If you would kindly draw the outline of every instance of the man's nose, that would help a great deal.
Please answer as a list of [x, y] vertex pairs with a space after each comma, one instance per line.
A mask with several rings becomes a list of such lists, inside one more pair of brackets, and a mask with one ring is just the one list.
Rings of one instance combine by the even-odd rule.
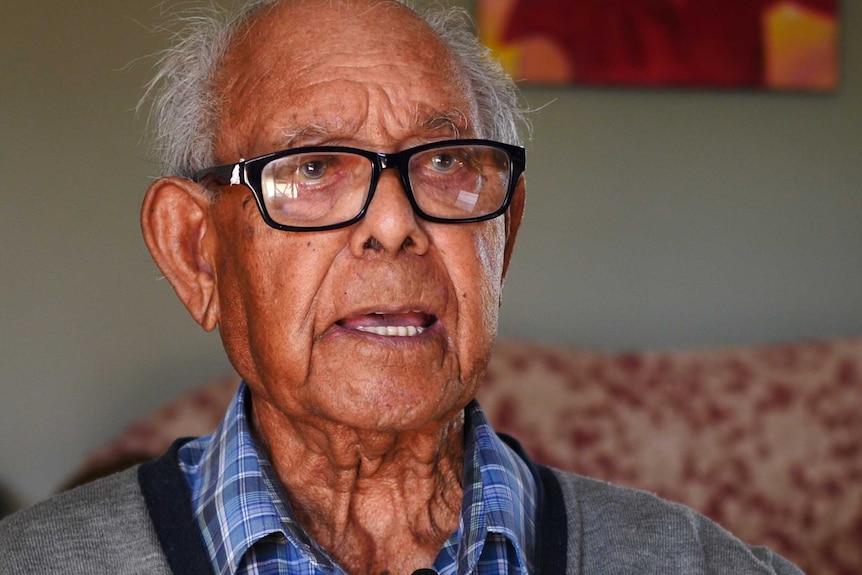
[[355, 256], [360, 257], [370, 250], [394, 256], [403, 250], [421, 254], [427, 250], [429, 241], [426, 233], [411, 205], [397, 171], [393, 169], [384, 169], [379, 178], [370, 204], [364, 217], [353, 229], [350, 247]]

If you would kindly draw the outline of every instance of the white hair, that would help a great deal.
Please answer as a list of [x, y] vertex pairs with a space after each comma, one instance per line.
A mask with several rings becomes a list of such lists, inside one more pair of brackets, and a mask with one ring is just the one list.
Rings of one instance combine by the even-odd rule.
[[[165, 176], [191, 177], [194, 173], [214, 163], [215, 131], [219, 123], [220, 94], [214, 82], [217, 69], [235, 34], [261, 8], [286, 0], [247, 0], [237, 9], [230, 11], [213, 6], [185, 10], [178, 14], [175, 22], [168, 27], [172, 30], [172, 46], [160, 53], [154, 65], [155, 73], [146, 88], [141, 104], [151, 99], [150, 121], [155, 147], [161, 158], [161, 173]], [[479, 137], [521, 145], [520, 127], [527, 127], [525, 112], [520, 103], [518, 90], [509, 76], [476, 37], [469, 15], [462, 9], [438, 7], [417, 13], [448, 49], [455, 63], [463, 72], [476, 104]], [[412, 10], [411, 0], [396, 0]]]

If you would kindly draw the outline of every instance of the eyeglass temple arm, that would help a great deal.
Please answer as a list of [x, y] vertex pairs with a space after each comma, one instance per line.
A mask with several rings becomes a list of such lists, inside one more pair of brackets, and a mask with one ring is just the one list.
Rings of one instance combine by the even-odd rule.
[[213, 176], [227, 181], [232, 185], [239, 185], [243, 183], [241, 164], [245, 161], [241, 159], [238, 163], [212, 167], [195, 172], [193, 178], [194, 182], [200, 182], [208, 176]]

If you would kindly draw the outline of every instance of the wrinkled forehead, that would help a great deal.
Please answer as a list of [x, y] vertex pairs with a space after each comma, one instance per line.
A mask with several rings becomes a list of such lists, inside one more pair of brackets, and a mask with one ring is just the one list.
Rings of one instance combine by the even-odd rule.
[[220, 94], [219, 120], [216, 130], [216, 155], [249, 152], [251, 134], [261, 148], [283, 138], [285, 134], [333, 131], [344, 134], [384, 128], [409, 135], [412, 130], [447, 129], [456, 136], [475, 132], [476, 112], [468, 81], [443, 42], [416, 14], [397, 2], [373, 0], [295, 0], [276, 4], [258, 11], [235, 35], [216, 73], [216, 92]]

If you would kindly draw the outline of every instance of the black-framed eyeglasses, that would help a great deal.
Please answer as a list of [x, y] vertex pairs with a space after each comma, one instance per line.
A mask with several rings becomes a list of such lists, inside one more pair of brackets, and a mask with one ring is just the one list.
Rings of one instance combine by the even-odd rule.
[[243, 184], [252, 190], [263, 219], [273, 228], [288, 231], [324, 231], [348, 226], [363, 218], [373, 197], [382, 169], [397, 168], [403, 187], [415, 213], [425, 220], [443, 223], [471, 223], [497, 218], [508, 209], [519, 177], [525, 169], [525, 150], [517, 146], [481, 139], [456, 139], [425, 144], [390, 154], [339, 146], [303, 147], [280, 151], [237, 163], [207, 168], [194, 174], [194, 181], [222, 186]]

